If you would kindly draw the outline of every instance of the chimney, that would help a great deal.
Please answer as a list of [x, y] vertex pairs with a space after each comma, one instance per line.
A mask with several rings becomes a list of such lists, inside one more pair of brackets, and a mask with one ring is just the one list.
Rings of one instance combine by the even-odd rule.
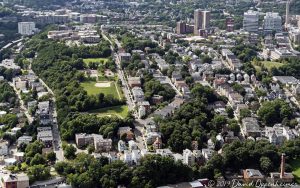
[[281, 167], [280, 174], [280, 178], [283, 178], [285, 174], [285, 155], [286, 154], [282, 153], [281, 158]]

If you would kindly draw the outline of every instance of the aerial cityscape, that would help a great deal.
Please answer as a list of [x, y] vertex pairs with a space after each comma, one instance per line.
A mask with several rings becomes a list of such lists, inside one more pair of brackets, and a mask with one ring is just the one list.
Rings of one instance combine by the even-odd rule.
[[294, 0], [98, 0], [0, 0], [0, 188], [154, 188], [255, 187], [267, 188], [272, 187], [300, 187], [300, 0]]

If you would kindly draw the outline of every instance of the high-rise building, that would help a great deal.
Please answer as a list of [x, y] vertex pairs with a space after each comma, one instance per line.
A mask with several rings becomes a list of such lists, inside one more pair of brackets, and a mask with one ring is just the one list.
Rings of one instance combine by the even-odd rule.
[[234, 18], [232, 17], [227, 17], [226, 20], [226, 31], [230, 32], [234, 31]]
[[208, 29], [210, 26], [210, 18], [211, 16], [210, 11], [207, 11], [198, 9], [194, 11], [194, 34], [197, 35], [199, 34], [199, 29]]
[[202, 27], [202, 16], [201, 11], [202, 10], [198, 9], [194, 11], [194, 34], [197, 35], [199, 34], [199, 29], [203, 28]]
[[254, 33], [258, 32], [259, 14], [257, 11], [249, 10], [248, 11], [244, 13], [243, 24], [243, 29], [248, 32], [254, 32]]
[[176, 33], [179, 34], [185, 34], [186, 32], [186, 23], [181, 21], [179, 21], [178, 23], [177, 21]]
[[202, 20], [203, 18], [202, 25], [202, 29], [208, 29], [210, 27], [210, 23], [211, 15], [210, 11], [202, 11]]
[[286, 5], [286, 11], [285, 24], [285, 28], [287, 28], [289, 23], [289, 18], [290, 20], [289, 15], [290, 1], [291, 0], [287, 0]]
[[281, 32], [282, 30], [282, 20], [281, 15], [280, 17], [278, 13], [269, 12], [267, 13], [266, 14], [264, 18], [263, 27], [263, 28], [265, 32], [273, 32], [271, 31]]
[[25, 36], [33, 35], [37, 30], [35, 27], [35, 23], [33, 22], [19, 22], [18, 25], [18, 33]]

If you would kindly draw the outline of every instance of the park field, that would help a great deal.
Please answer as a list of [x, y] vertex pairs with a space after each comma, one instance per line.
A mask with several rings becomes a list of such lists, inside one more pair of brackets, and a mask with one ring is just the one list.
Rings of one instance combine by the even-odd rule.
[[[276, 62], [270, 61], [262, 61], [258, 62], [261, 63], [269, 72], [273, 67], [278, 68], [284, 65], [283, 64], [283, 63]], [[256, 65], [253, 61], [252, 64], [258, 72], [261, 71], [261, 67], [260, 65]]]
[[125, 105], [121, 105], [119, 106], [115, 106], [93, 110], [89, 111], [89, 113], [97, 114], [98, 117], [109, 116], [116, 116], [120, 118], [126, 118], [128, 114], [128, 107]]
[[87, 59], [83, 59], [83, 62], [86, 64], [93, 63], [91, 62], [96, 63], [101, 63], [105, 64], [108, 60], [108, 58], [85, 58]]
[[91, 81], [86, 81], [81, 83], [81, 86], [87, 91], [88, 95], [95, 95], [101, 93], [102, 93], [105, 95], [111, 95], [115, 98], [118, 99], [122, 99], [122, 94], [121, 90], [118, 85], [117, 85], [115, 81], [103, 81], [99, 82]]
[[300, 183], [300, 159], [296, 159], [294, 160], [290, 163], [289, 163], [291, 166], [293, 171], [292, 172], [294, 176], [297, 183]]

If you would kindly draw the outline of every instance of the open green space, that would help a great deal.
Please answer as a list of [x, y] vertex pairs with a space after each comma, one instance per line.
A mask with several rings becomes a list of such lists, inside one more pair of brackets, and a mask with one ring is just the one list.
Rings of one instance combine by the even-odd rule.
[[292, 160], [289, 164], [291, 165], [293, 171], [292, 172], [295, 178], [296, 182], [300, 183], [300, 159], [294, 159], [296, 160]]
[[85, 58], [87, 59], [83, 59], [83, 61], [85, 64], [94, 63], [101, 63], [105, 64], [108, 60], [108, 58]]
[[[102, 93], [105, 95], [111, 95], [115, 98], [118, 99], [122, 99], [122, 94], [121, 90], [118, 85], [117, 85], [115, 81], [103, 81], [99, 82], [91, 81], [86, 81], [81, 83], [81, 86], [87, 91], [88, 95], [95, 95], [101, 93]], [[109, 83], [111, 84], [107, 87], [108, 86], [101, 86], [102, 83], [104, 85]], [[96, 83], [100, 84], [100, 86], [96, 86]]]
[[121, 106], [116, 106], [104, 108], [89, 111], [89, 113], [93, 113], [100, 117], [105, 116], [117, 116], [121, 118], [125, 118], [128, 114], [128, 106], [124, 105], [119, 105]]
[[268, 61], [261, 61], [257, 63], [257, 64], [253, 62], [252, 63], [253, 66], [255, 67], [256, 71], [261, 71], [261, 69], [262, 67], [260, 66], [264, 66], [269, 72], [273, 67], [278, 68], [282, 66], [283, 66], [283, 64], [278, 62]]

